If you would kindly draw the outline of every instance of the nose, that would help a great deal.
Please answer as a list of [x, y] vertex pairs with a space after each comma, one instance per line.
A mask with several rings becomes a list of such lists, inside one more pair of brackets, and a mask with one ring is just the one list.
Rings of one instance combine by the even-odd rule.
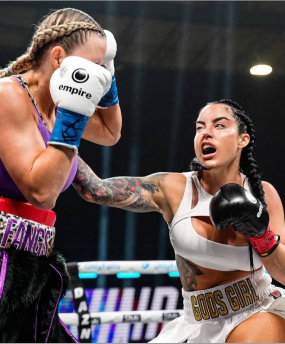
[[211, 137], [213, 137], [211, 133], [207, 130], [208, 131], [204, 131], [203, 134], [203, 139], [213, 138]]

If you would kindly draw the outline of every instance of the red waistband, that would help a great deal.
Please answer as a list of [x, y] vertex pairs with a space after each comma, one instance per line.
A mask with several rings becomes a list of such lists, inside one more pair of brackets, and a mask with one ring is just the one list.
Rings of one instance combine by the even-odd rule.
[[51, 210], [43, 210], [35, 208], [31, 204], [6, 198], [0, 197], [0, 210], [26, 219], [34, 221], [47, 226], [53, 227], [55, 223], [56, 219], [56, 214]]

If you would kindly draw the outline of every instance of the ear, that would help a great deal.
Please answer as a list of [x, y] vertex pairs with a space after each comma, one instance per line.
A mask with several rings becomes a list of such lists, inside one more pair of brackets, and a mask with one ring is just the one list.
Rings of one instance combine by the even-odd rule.
[[249, 134], [245, 133], [243, 134], [241, 134], [239, 138], [239, 142], [238, 146], [239, 148], [243, 148], [247, 146], [248, 145], [250, 141], [250, 137]]
[[59, 68], [62, 61], [67, 55], [65, 51], [62, 47], [57, 45], [58, 46], [53, 47], [50, 53], [50, 60], [52, 65], [55, 70]]

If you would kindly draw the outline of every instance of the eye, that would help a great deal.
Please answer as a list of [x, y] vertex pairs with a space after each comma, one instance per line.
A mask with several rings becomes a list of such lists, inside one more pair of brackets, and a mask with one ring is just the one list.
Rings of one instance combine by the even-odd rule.
[[200, 126], [198, 127], [196, 127], [196, 131], [198, 131], [203, 128]]
[[224, 128], [225, 126], [225, 125], [221, 123], [218, 123], [214, 126], [217, 127]]

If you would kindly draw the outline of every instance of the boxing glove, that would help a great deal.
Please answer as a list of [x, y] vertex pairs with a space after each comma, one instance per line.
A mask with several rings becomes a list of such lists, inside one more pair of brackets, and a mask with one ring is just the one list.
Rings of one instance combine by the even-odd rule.
[[107, 40], [107, 48], [104, 60], [103, 62], [103, 66], [111, 73], [112, 77], [112, 83], [110, 88], [106, 95], [101, 99], [97, 107], [104, 109], [109, 108], [107, 107], [113, 106], [119, 103], [117, 88], [116, 83], [116, 79], [114, 75], [115, 71], [114, 64], [114, 57], [116, 56], [117, 48], [117, 44], [115, 39], [113, 35], [110, 31], [106, 30], [104, 30]]
[[232, 225], [235, 230], [245, 235], [255, 251], [262, 257], [265, 257], [272, 253], [280, 243], [280, 237], [272, 232], [269, 225], [269, 215], [267, 209], [263, 204], [244, 188], [237, 184], [227, 184], [220, 188], [213, 197], [210, 203], [210, 217], [213, 224], [219, 230], [223, 229], [228, 225]]
[[69, 56], [64, 59], [59, 67], [53, 74], [50, 80], [50, 91], [53, 101], [57, 108], [56, 113], [56, 120], [52, 134], [48, 144], [61, 145], [74, 149], [77, 155], [80, 140], [89, 119], [95, 111], [95, 108], [100, 100], [108, 91], [111, 85], [111, 76], [110, 72], [101, 66], [83, 58], [75, 56]]

